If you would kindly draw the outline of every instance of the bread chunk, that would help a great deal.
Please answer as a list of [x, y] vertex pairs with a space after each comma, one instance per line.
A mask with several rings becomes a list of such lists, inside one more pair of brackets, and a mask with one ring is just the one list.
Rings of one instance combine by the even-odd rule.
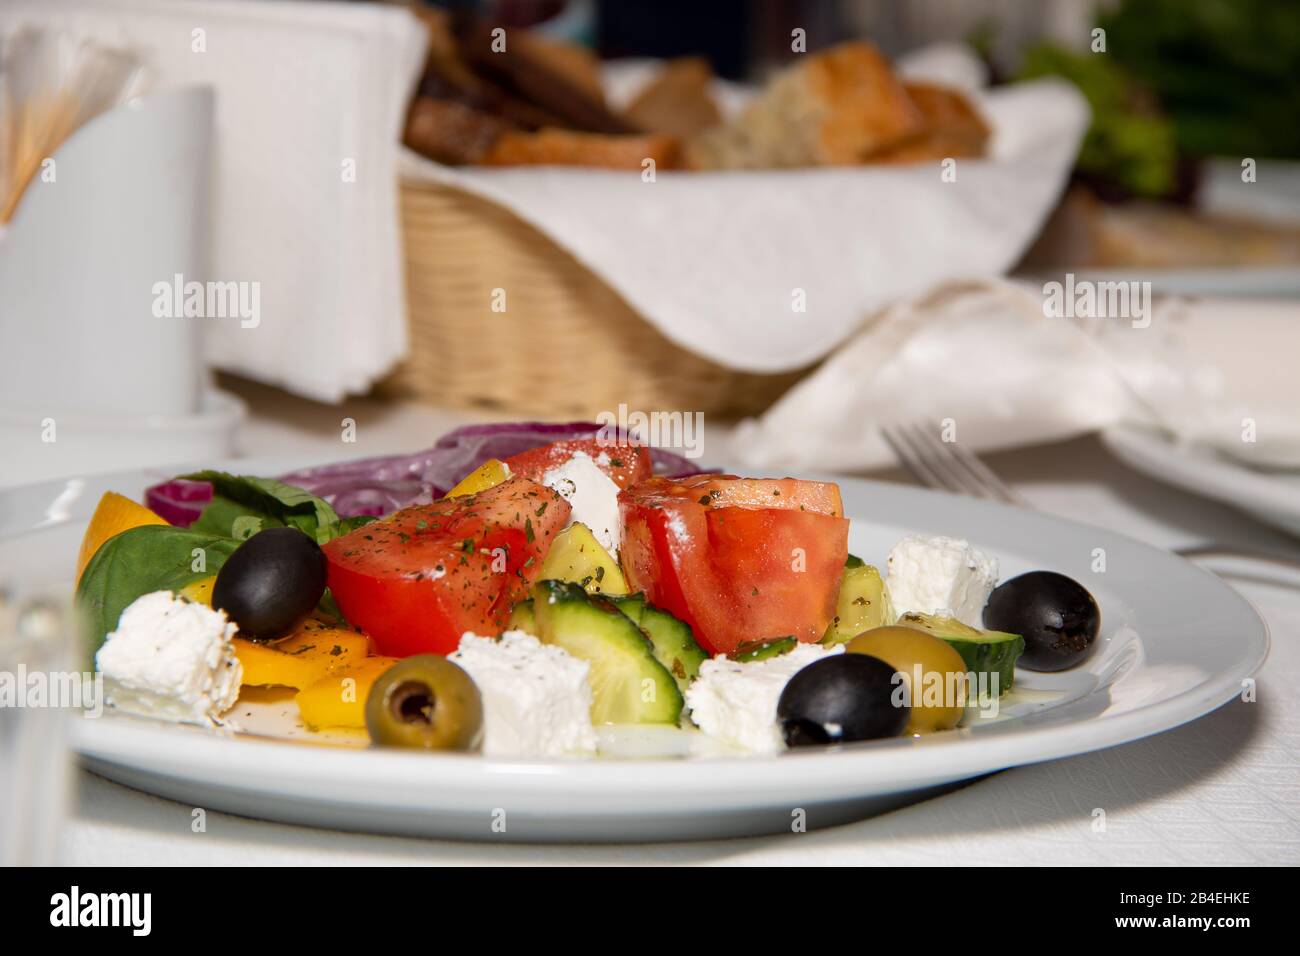
[[900, 164], [948, 158], [968, 158], [984, 156], [990, 133], [989, 127], [969, 99], [958, 90], [928, 83], [908, 82], [903, 86], [924, 117], [925, 129], [916, 137], [873, 156], [871, 162]]
[[613, 135], [585, 133], [553, 128], [549, 128], [534, 132], [509, 131], [502, 134], [481, 161], [486, 165], [501, 166], [538, 165], [573, 166], [641, 170], [645, 159], [653, 159], [657, 170], [671, 169], [680, 165], [680, 151], [678, 141], [673, 137], [658, 135]]
[[625, 114], [636, 126], [646, 131], [682, 137], [689, 137], [720, 124], [723, 118], [709, 90], [714, 76], [707, 60], [692, 57], [672, 60], [640, 91], [626, 109]]
[[869, 43], [855, 40], [803, 58], [777, 76], [737, 120], [698, 136], [690, 146], [692, 164], [704, 169], [775, 168], [859, 164], [871, 156], [923, 133], [926, 121], [883, 56]]

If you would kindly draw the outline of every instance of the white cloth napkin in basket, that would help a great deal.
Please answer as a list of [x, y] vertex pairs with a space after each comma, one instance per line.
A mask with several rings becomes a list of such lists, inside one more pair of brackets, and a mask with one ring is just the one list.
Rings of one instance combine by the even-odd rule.
[[617, 290], [633, 308], [677, 344], [725, 366], [761, 373], [801, 368], [825, 356], [880, 306], [918, 294], [945, 279], [1003, 274], [1019, 259], [1060, 194], [1088, 121], [1087, 105], [1074, 86], [1046, 79], [973, 94], [994, 131], [989, 158], [957, 160], [955, 182], [944, 181], [940, 164], [739, 172], [658, 172], [651, 183], [638, 172], [553, 168], [492, 169], [442, 166], [407, 151], [403, 156], [403, 176], [453, 185], [501, 204], [549, 236]]

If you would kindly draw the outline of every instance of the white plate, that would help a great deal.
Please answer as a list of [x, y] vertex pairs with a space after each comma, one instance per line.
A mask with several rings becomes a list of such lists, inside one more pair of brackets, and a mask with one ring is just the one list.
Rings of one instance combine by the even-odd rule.
[[1127, 426], [1108, 429], [1102, 433], [1103, 442], [1122, 461], [1153, 478], [1200, 495], [1218, 500], [1253, 514], [1261, 520], [1300, 535], [1300, 471], [1267, 470], [1254, 468], [1210, 448], [1181, 442], [1163, 431]]
[[[906, 531], [963, 536], [998, 555], [1004, 578], [1038, 567], [1061, 571], [1087, 584], [1103, 608], [1103, 630], [1097, 653], [1085, 667], [1057, 675], [1018, 673], [1020, 690], [1001, 718], [922, 739], [897, 739], [774, 757], [689, 757], [672, 759], [510, 760], [311, 745], [283, 736], [293, 731], [292, 705], [239, 708], [248, 733], [231, 736], [117, 715], [75, 720], [74, 740], [89, 767], [111, 779], [191, 805], [279, 821], [357, 830], [489, 840], [572, 841], [641, 841], [787, 832], [800, 820], [810, 828], [846, 822], [970, 778], [1014, 766], [1108, 747], [1174, 727], [1200, 716], [1233, 698], [1265, 658], [1269, 642], [1264, 625], [1246, 602], [1220, 580], [1175, 556], [1112, 533], [1026, 511], [890, 484], [841, 479], [846, 513], [853, 518], [850, 550], [878, 563]], [[84, 523], [104, 489], [137, 496], [152, 478], [138, 472], [0, 491], [0, 576], [19, 573], [26, 582], [68, 584]], [[234, 467], [246, 473], [277, 473], [273, 466], [243, 461]], [[1090, 570], [1104, 550], [1105, 573]]]

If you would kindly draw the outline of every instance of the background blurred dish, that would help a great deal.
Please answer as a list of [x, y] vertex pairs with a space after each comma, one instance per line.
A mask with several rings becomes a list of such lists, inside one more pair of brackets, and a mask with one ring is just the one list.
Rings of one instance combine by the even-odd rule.
[[1102, 431], [1102, 438], [1107, 447], [1130, 466], [1158, 480], [1238, 507], [1266, 522], [1300, 535], [1300, 471], [1263, 470], [1247, 466], [1204, 446], [1182, 442], [1160, 431], [1130, 426], [1121, 426]]

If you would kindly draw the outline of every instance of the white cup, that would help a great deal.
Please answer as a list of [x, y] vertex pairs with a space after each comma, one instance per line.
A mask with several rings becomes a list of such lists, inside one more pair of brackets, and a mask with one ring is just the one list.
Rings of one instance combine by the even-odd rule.
[[210, 88], [190, 88], [145, 96], [97, 116], [70, 136], [31, 182], [0, 242], [0, 407], [12, 415], [26, 411], [33, 422], [65, 415], [123, 416], [183, 416], [198, 413], [204, 382], [200, 345], [204, 318], [158, 315], [156, 284], [207, 280], [207, 239], [214, 97]]

